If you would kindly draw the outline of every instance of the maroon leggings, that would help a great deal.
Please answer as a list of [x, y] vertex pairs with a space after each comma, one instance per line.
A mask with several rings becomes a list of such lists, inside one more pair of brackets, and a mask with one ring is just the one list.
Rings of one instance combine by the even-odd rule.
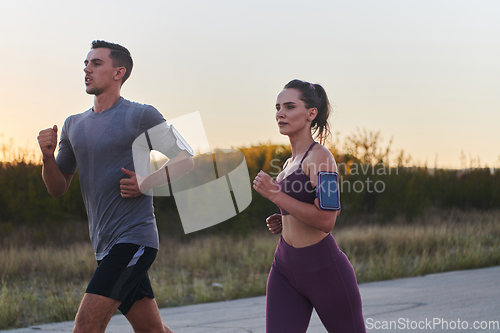
[[354, 271], [347, 257], [338, 247], [332, 235], [330, 234], [318, 243], [304, 248], [295, 248], [287, 244], [282, 237], [277, 247], [268, 280], [267, 287], [266, 316], [266, 333], [305, 333], [308, 327], [313, 306], [328, 332], [357, 333], [366, 332], [362, 312], [361, 299]]

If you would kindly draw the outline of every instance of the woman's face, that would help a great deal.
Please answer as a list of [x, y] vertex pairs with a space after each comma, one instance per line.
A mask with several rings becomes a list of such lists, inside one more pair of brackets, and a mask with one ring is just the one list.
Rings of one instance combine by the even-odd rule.
[[305, 104], [300, 98], [300, 92], [295, 89], [291, 88], [289, 89], [285, 89], [278, 95], [276, 105], [276, 118], [281, 135], [290, 135], [307, 128], [307, 131], [310, 131], [311, 122], [315, 117], [317, 113], [317, 108], [306, 108]]

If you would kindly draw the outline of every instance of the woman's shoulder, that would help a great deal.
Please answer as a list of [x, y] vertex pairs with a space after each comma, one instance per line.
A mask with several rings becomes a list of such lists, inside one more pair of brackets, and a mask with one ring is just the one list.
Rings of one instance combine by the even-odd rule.
[[305, 167], [309, 170], [314, 169], [314, 173], [321, 171], [337, 171], [335, 159], [333, 155], [329, 149], [318, 143], [314, 145], [309, 154], [304, 160]]
[[311, 150], [310, 156], [313, 160], [317, 160], [327, 162], [325, 161], [330, 161], [335, 163], [335, 161], [334, 157], [332, 153], [329, 149], [318, 143], [316, 144], [315, 144]]

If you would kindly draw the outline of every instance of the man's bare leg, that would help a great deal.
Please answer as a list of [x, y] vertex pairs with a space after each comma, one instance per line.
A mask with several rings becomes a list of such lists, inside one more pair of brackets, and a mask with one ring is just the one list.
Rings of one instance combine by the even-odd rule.
[[97, 333], [104, 332], [111, 318], [121, 303], [118, 301], [100, 295], [85, 293], [76, 316], [73, 332], [76, 333]]
[[173, 333], [173, 331], [164, 324], [161, 319], [157, 304], [155, 300], [148, 297], [147, 297], [135, 302], [131, 308], [126, 315], [126, 317], [132, 326], [135, 333]]

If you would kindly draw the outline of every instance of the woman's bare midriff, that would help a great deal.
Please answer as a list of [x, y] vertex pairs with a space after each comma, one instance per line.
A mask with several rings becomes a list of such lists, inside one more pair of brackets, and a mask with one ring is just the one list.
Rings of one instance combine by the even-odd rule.
[[283, 215], [282, 218], [282, 225], [283, 223], [282, 234], [283, 238], [287, 243], [293, 247], [298, 248], [309, 246], [318, 243], [325, 237], [329, 234], [322, 231], [318, 229], [312, 227], [300, 221], [291, 215]]

